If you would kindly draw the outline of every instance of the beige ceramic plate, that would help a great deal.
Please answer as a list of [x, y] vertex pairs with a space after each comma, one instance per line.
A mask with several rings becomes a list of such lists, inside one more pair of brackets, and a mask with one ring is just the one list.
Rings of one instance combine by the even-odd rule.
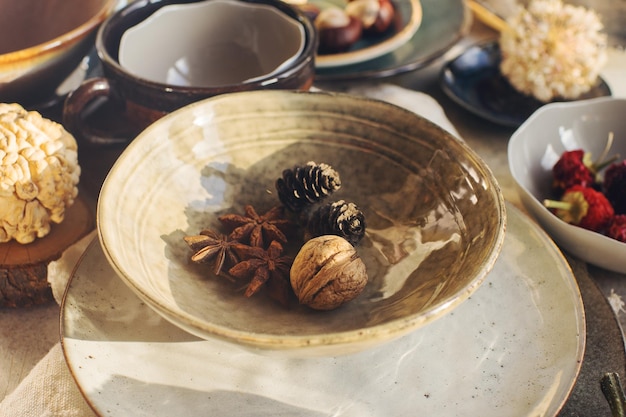
[[[499, 187], [487, 166], [469, 147], [429, 121], [391, 104], [347, 95], [277, 91], [258, 91], [219, 96], [187, 107], [156, 122], [134, 140], [117, 161], [103, 185], [98, 208], [98, 230], [105, 253], [124, 281], [152, 307], [185, 330], [205, 338], [219, 337], [239, 344], [295, 355], [332, 355], [359, 350], [396, 338], [451, 311], [479, 287], [496, 260], [504, 238], [505, 208]], [[312, 160], [331, 164], [342, 176], [342, 187], [332, 198], [355, 202], [363, 211], [368, 222], [367, 235], [357, 248], [367, 267], [370, 280], [362, 296], [340, 309], [322, 313], [298, 306], [288, 310], [260, 294], [249, 299], [242, 296], [241, 285], [211, 275], [209, 266], [193, 264], [184, 237], [205, 228], [220, 229], [217, 216], [224, 213], [242, 213], [245, 204], [252, 204], [261, 214], [279, 202], [273, 186], [283, 169]], [[286, 249], [295, 252], [302, 243], [294, 240]]]
[[585, 340], [585, 322], [582, 300], [575, 280], [564, 258], [541, 229], [515, 207], [509, 206], [509, 226], [502, 253], [485, 282], [467, 301], [452, 313], [426, 327], [397, 340], [365, 352], [336, 358], [295, 359], [260, 356], [216, 340], [204, 341], [185, 333], [161, 318], [127, 288], [110, 267], [97, 242], [88, 249], [71, 280], [62, 305], [62, 346], [70, 369], [87, 401], [100, 416], [194, 416], [386, 417], [416, 417], [416, 409], [423, 416], [471, 416], [490, 417], [513, 416], [556, 416], [569, 395], [581, 367]]
[[[393, 51], [410, 40], [420, 27], [422, 20], [422, 10], [420, 0], [393, 0], [393, 3], [396, 8], [396, 27], [389, 33], [376, 37], [372, 36], [368, 37], [364, 37], [351, 47], [349, 51], [334, 54], [316, 55], [316, 68], [329, 68], [343, 66], [367, 61], [381, 56]], [[345, 7], [345, 0], [313, 0], [313, 3], [317, 5], [321, 8], [332, 6], [340, 7], [341, 8]]]

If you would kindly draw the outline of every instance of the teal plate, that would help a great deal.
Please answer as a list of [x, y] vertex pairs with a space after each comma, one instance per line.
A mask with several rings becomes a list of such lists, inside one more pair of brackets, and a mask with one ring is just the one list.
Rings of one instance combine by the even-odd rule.
[[377, 58], [357, 63], [342, 66], [316, 69], [316, 81], [320, 82], [331, 81], [343, 81], [387, 77], [423, 68], [441, 56], [469, 32], [472, 20], [471, 12], [463, 0], [421, 0], [422, 18], [420, 26], [411, 39], [391, 52]]
[[[329, 68], [363, 62], [382, 56], [393, 51], [410, 40], [419, 28], [422, 20], [422, 13], [420, 0], [393, 0], [392, 3], [396, 11], [390, 28], [380, 35], [370, 36], [364, 35], [347, 51], [340, 53], [317, 55], [316, 60], [316, 68]], [[345, 8], [346, 0], [310, 0], [321, 9], [333, 7]]]

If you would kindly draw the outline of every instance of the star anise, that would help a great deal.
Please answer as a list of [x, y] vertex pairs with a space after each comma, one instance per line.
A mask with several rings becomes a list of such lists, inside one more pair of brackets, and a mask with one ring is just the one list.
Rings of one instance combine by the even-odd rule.
[[244, 244], [237, 244], [233, 245], [233, 249], [242, 261], [238, 263], [229, 270], [229, 274], [237, 278], [244, 279], [251, 279], [244, 294], [247, 298], [258, 292], [263, 285], [267, 283], [272, 297], [286, 303], [287, 301], [289, 285], [289, 272], [293, 259], [288, 256], [281, 256], [283, 248], [280, 242], [274, 240], [270, 244], [267, 250], [260, 247], [249, 246]]
[[219, 219], [227, 228], [231, 229], [230, 238], [255, 247], [265, 247], [266, 242], [277, 241], [283, 243], [287, 242], [286, 234], [295, 226], [292, 222], [284, 216], [284, 206], [275, 206], [263, 215], [259, 215], [251, 205], [244, 206], [245, 215], [231, 214], [227, 214], [219, 217]]
[[225, 265], [228, 267], [237, 263], [238, 259], [233, 250], [233, 246], [238, 243], [227, 236], [209, 229], [201, 230], [199, 235], [186, 236], [183, 238], [189, 246], [195, 252], [191, 257], [192, 261], [200, 263], [213, 261], [213, 271], [215, 275], [219, 275]]

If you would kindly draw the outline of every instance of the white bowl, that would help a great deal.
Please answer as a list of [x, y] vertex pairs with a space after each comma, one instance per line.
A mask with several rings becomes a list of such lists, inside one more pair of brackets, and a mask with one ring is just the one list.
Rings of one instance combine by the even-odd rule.
[[[504, 239], [506, 214], [502, 193], [491, 171], [468, 146], [434, 124], [410, 112], [387, 103], [340, 94], [265, 90], [227, 94], [193, 104], [157, 121], [137, 137], [121, 155], [103, 184], [98, 207], [98, 229], [104, 252], [120, 276], [147, 304], [178, 326], [205, 339], [219, 338], [266, 353], [297, 356], [332, 355], [354, 352], [395, 339], [446, 314], [467, 299], [478, 288], [495, 263]], [[189, 261], [192, 253], [182, 237], [197, 234], [203, 228], [220, 229], [219, 214], [242, 213], [244, 205], [252, 204], [260, 214], [280, 203], [273, 185], [285, 169], [311, 161], [328, 163], [340, 173], [342, 186], [330, 200], [343, 199], [356, 203], [366, 216], [367, 234], [356, 248], [367, 269], [369, 281], [361, 295], [334, 311], [319, 312], [295, 303], [288, 309], [261, 292], [249, 298], [243, 296], [244, 281], [235, 283], [213, 274], [210, 265], [199, 265]], [[294, 254], [302, 244], [301, 239], [292, 239], [285, 250]]]
[[583, 149], [596, 156], [600, 155], [606, 144], [610, 132], [614, 133], [614, 141], [609, 155], [619, 154], [622, 158], [626, 158], [626, 100], [608, 97], [572, 102], [548, 104], [538, 110], [517, 129], [511, 137], [508, 146], [508, 160], [510, 169], [523, 204], [562, 249], [590, 263], [615, 272], [626, 273], [626, 244], [603, 235], [562, 221], [545, 207], [542, 202], [551, 195], [552, 167], [564, 151]]

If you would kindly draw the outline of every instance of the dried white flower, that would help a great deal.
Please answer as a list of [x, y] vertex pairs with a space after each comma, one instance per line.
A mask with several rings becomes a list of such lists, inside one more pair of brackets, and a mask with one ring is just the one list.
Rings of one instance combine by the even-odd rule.
[[607, 60], [607, 36], [602, 32], [604, 26], [596, 13], [581, 6], [566, 5], [560, 0], [532, 0], [526, 9], [522, 8], [507, 20], [508, 28], [502, 32], [499, 42], [502, 55], [500, 67], [501, 72], [518, 91], [534, 97], [543, 102], [547, 102], [557, 98], [574, 99], [589, 91], [596, 82], [600, 72]]
[[30, 243], [38, 237], [43, 237], [50, 232], [51, 222], [60, 223], [64, 218], [66, 209], [73, 204], [78, 192], [77, 186], [80, 174], [77, 155], [77, 144], [73, 136], [57, 123], [42, 117], [39, 113], [26, 110], [17, 104], [0, 103], [0, 242], [6, 242], [13, 239], [20, 243]]

